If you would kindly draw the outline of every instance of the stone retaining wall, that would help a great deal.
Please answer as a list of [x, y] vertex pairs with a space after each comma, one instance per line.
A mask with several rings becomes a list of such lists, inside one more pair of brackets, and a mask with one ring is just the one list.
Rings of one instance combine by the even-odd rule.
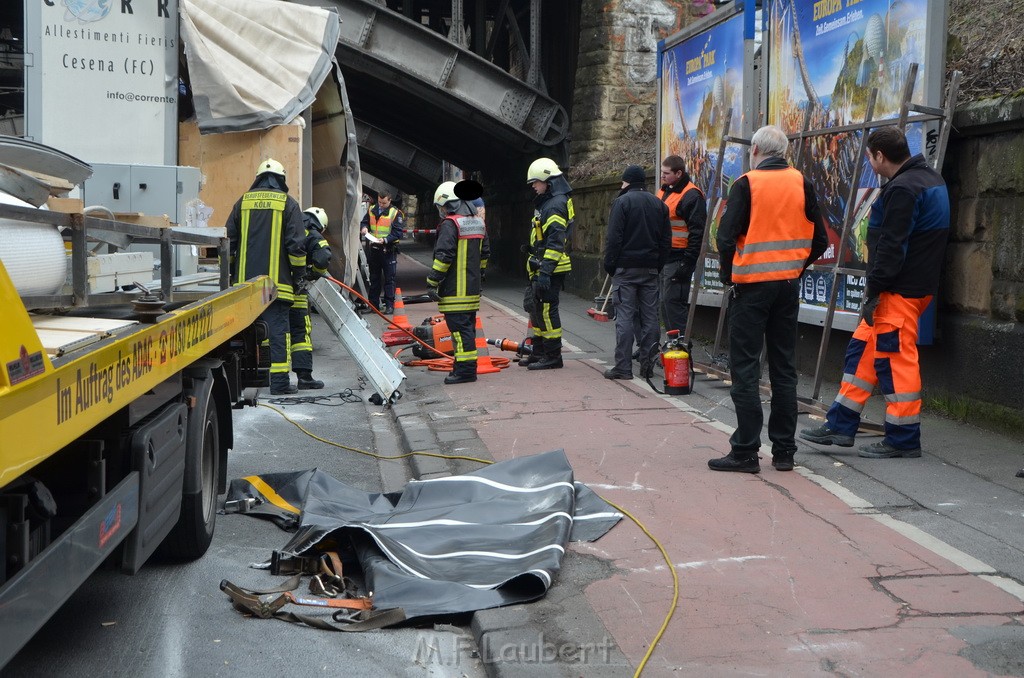
[[713, 3], [708, 0], [583, 0], [580, 41], [572, 120], [572, 157], [575, 165], [609, 152], [618, 153], [630, 139], [649, 131], [653, 139], [657, 90], [657, 43], [713, 9]]

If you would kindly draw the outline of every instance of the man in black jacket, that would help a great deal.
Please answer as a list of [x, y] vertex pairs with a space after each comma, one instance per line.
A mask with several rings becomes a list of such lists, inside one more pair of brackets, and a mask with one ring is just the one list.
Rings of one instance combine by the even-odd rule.
[[766, 354], [771, 392], [768, 437], [772, 444], [772, 467], [779, 471], [793, 471], [798, 410], [797, 392], [798, 376], [796, 358], [798, 328], [800, 279], [807, 267], [819, 258], [828, 245], [826, 226], [811, 182], [786, 161], [789, 139], [777, 126], [763, 126], [751, 136], [750, 161], [751, 169], [733, 182], [716, 238], [720, 259], [720, 281], [730, 287], [729, 326], [730, 393], [737, 417], [737, 426], [730, 437], [730, 452], [722, 458], [709, 460], [708, 467], [716, 471], [758, 473], [764, 413], [759, 387], [762, 370], [761, 355]]
[[261, 315], [268, 327], [269, 339], [271, 395], [289, 395], [297, 392], [297, 387], [290, 384], [289, 375], [290, 368], [289, 347], [290, 340], [289, 311], [295, 297], [295, 286], [304, 279], [307, 261], [304, 244], [305, 232], [300, 205], [288, 193], [284, 165], [270, 157], [260, 163], [253, 185], [235, 204], [226, 222], [227, 235], [229, 239], [233, 282], [244, 281], [259, 275], [269, 275], [274, 279], [278, 297]]
[[[668, 206], [645, 189], [646, 178], [643, 168], [630, 164], [622, 175], [622, 190], [612, 204], [607, 232], [604, 268], [614, 281], [613, 301], [616, 309], [616, 336], [615, 365], [604, 372], [604, 377], [610, 379], [632, 379], [631, 357], [634, 335], [639, 337], [640, 373], [643, 378], [652, 376], [659, 335], [658, 313], [659, 293], [659, 274], [665, 264], [671, 245], [671, 229]], [[633, 325], [638, 318], [640, 324], [639, 333]]]

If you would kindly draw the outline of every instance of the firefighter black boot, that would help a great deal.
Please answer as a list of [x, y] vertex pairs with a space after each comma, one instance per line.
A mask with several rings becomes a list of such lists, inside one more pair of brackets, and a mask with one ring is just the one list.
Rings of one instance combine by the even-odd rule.
[[561, 356], [561, 339], [546, 339], [543, 344], [543, 354], [539, 361], [532, 363], [527, 366], [527, 370], [539, 370], [558, 369], [563, 367], [563, 360]]
[[453, 384], [470, 383], [477, 381], [477, 374], [462, 374], [453, 371], [446, 376], [443, 383], [449, 385]]
[[316, 390], [324, 388], [324, 382], [313, 378], [311, 374], [311, 370], [297, 370], [296, 373], [298, 378], [297, 387], [298, 390]]
[[476, 361], [468, 362], [456, 363], [452, 371], [444, 379], [445, 384], [452, 384], [471, 383], [477, 381]]
[[519, 359], [518, 366], [527, 367], [538, 362], [542, 359], [544, 352], [544, 338], [537, 336], [531, 337], [532, 347], [531, 353]]
[[297, 393], [297, 388], [291, 384], [287, 373], [271, 374], [271, 395], [291, 395]]

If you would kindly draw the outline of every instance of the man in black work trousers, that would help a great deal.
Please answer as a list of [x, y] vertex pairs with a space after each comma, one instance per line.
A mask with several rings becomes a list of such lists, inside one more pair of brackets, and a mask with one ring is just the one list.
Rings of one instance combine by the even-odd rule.
[[607, 379], [632, 379], [631, 356], [634, 334], [638, 337], [640, 356], [640, 377], [653, 377], [653, 363], [657, 350], [659, 331], [658, 316], [659, 274], [664, 265], [670, 249], [671, 231], [668, 206], [646, 190], [646, 178], [643, 168], [630, 164], [623, 173], [621, 191], [612, 204], [607, 231], [604, 270], [613, 277], [613, 298], [616, 310], [616, 344], [614, 365], [603, 373]]
[[661, 171], [662, 188], [658, 196], [669, 208], [672, 235], [669, 255], [661, 274], [661, 299], [662, 317], [666, 331], [678, 329], [680, 338], [684, 337], [688, 318], [691, 284], [702, 242], [707, 216], [704, 193], [692, 183], [681, 156], [671, 155], [662, 160]]
[[751, 140], [750, 165], [754, 168], [733, 183], [717, 238], [721, 262], [721, 281], [732, 289], [729, 310], [729, 343], [732, 384], [731, 395], [737, 416], [737, 427], [731, 437], [729, 455], [707, 462], [711, 470], [756, 473], [760, 471], [758, 456], [763, 417], [759, 388], [762, 348], [766, 345], [772, 395], [767, 435], [772, 443], [772, 466], [781, 471], [793, 470], [797, 416], [797, 375], [795, 356], [798, 328], [800, 275], [827, 249], [827, 234], [811, 182], [784, 160], [789, 140], [777, 126], [765, 126], [756, 131]]
[[393, 314], [395, 299], [398, 245], [404, 234], [404, 213], [392, 204], [390, 191], [382, 189], [378, 193], [376, 205], [369, 208], [361, 223], [361, 237], [368, 242], [367, 262], [370, 270], [369, 293], [369, 301], [384, 314]]
[[279, 297], [260, 315], [268, 327], [271, 364], [271, 395], [285, 395], [297, 393], [297, 387], [290, 384], [290, 335], [289, 312], [295, 298], [295, 286], [304, 279], [306, 271], [305, 231], [301, 207], [288, 193], [284, 166], [273, 158], [260, 163], [255, 180], [250, 189], [235, 204], [226, 222], [226, 229], [230, 245], [232, 278], [236, 283], [260, 275], [273, 275]]
[[481, 188], [476, 182], [466, 181], [456, 184], [448, 180], [440, 185], [435, 192], [434, 201], [443, 220], [437, 225], [437, 235], [431, 270], [427, 277], [428, 293], [443, 314], [453, 343], [453, 370], [444, 380], [445, 384], [474, 383], [477, 378], [476, 315], [480, 305], [481, 284], [489, 258], [489, 245], [484, 220], [476, 215], [476, 208], [466, 199], [459, 198], [459, 194], [478, 198]]

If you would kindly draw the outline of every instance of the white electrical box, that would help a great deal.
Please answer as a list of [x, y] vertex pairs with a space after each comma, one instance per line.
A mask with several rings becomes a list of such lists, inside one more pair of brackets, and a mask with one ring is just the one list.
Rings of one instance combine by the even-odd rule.
[[[198, 168], [185, 166], [159, 166], [155, 165], [98, 163], [93, 165], [94, 174], [84, 183], [82, 191], [84, 206], [101, 205], [116, 214], [140, 214], [154, 216], [167, 215], [171, 224], [186, 225], [196, 210], [203, 178]], [[198, 270], [198, 247], [178, 244], [173, 249], [172, 276], [195, 274]], [[160, 262], [159, 244], [132, 244], [129, 250], [151, 252], [153, 261]]]
[[116, 213], [134, 213], [150, 215], [167, 215], [172, 224], [185, 223], [188, 203], [198, 199], [201, 186], [201, 174], [198, 168], [183, 166], [164, 166], [97, 163], [93, 165], [94, 174], [83, 184], [83, 201], [86, 206], [101, 205]]

